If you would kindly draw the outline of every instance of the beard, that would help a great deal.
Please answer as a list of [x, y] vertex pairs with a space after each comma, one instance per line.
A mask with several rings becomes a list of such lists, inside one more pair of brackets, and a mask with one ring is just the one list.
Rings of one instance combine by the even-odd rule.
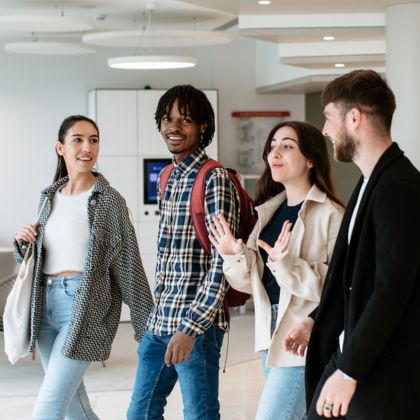
[[340, 135], [341, 139], [339, 143], [334, 143], [334, 156], [337, 161], [346, 162], [352, 162], [356, 153], [356, 140], [345, 131]]

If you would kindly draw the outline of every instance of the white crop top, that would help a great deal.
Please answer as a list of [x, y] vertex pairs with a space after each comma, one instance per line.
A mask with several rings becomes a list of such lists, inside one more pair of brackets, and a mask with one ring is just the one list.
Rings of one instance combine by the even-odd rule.
[[54, 194], [52, 208], [46, 224], [44, 238], [45, 258], [43, 270], [45, 274], [56, 274], [67, 271], [83, 272], [90, 234], [89, 230], [87, 209], [89, 197], [94, 187], [89, 190], [77, 195], [65, 195], [58, 191]]

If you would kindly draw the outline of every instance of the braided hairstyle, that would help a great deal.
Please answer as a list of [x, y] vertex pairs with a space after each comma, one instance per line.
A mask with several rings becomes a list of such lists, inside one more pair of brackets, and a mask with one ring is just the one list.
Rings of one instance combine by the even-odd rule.
[[162, 119], [169, 113], [175, 101], [178, 100], [178, 109], [181, 115], [188, 115], [193, 121], [196, 126], [204, 125], [205, 130], [202, 134], [200, 141], [200, 145], [204, 148], [210, 144], [213, 138], [215, 130], [215, 117], [213, 109], [207, 97], [202, 91], [195, 88], [191, 85], [177, 85], [166, 91], [160, 99], [155, 114], [155, 119], [158, 130], [160, 131], [161, 123]]

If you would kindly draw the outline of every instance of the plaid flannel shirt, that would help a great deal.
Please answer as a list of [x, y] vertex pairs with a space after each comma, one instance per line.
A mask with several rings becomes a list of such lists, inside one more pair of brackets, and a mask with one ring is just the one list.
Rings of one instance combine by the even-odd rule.
[[[223, 259], [212, 245], [211, 255], [207, 255], [198, 240], [191, 217], [190, 202], [192, 186], [201, 165], [208, 158], [203, 149], [199, 148], [188, 157], [179, 163], [174, 162], [174, 168], [169, 178], [162, 198], [158, 190], [160, 217], [158, 240], [158, 255], [156, 268], [154, 293], [155, 303], [148, 321], [148, 330], [157, 336], [171, 335], [178, 331], [194, 337], [203, 333], [212, 325], [226, 330], [227, 326], [222, 303], [228, 285], [223, 276], [222, 267]], [[220, 213], [224, 215], [235, 236], [239, 231], [239, 201], [236, 190], [224, 168], [217, 168], [207, 174], [205, 182], [205, 206], [207, 228], [213, 215]]]

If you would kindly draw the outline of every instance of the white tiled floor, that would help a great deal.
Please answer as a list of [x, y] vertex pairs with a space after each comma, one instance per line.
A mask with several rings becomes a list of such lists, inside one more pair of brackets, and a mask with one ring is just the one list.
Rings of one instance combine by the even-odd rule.
[[[252, 420], [255, 414], [259, 397], [263, 383], [260, 358], [253, 351], [253, 316], [246, 315], [233, 318], [230, 337], [228, 360], [226, 373], [220, 373], [220, 388], [221, 418], [229, 420]], [[130, 324], [121, 324], [113, 348], [111, 356], [104, 369], [99, 362], [91, 366], [86, 376], [85, 381], [93, 408], [101, 420], [123, 420], [129, 403], [136, 365], [136, 346], [132, 339], [132, 330]], [[0, 364], [0, 420], [29, 420], [36, 393], [42, 378], [42, 370], [39, 362], [25, 359], [14, 366], [9, 365], [3, 352], [3, 344], [1, 341]], [[165, 413], [165, 420], [182, 420], [182, 401], [180, 392], [177, 386], [169, 398]], [[222, 349], [222, 358], [224, 363], [225, 349]]]

